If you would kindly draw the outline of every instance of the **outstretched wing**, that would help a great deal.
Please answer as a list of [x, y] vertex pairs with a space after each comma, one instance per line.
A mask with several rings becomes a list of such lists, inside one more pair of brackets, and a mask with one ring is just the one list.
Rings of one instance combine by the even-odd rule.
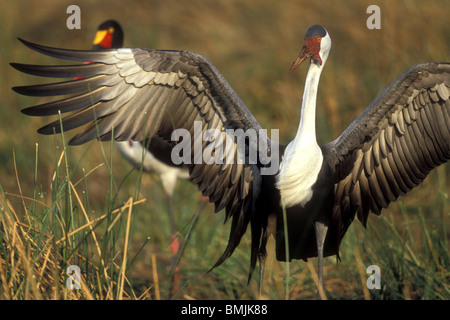
[[[34, 50], [53, 57], [84, 62], [94, 62], [90, 64], [46, 66], [11, 63], [18, 70], [32, 75], [61, 78], [84, 77], [78, 81], [71, 80], [50, 84], [14, 87], [15, 92], [32, 96], [46, 96], [71, 95], [58, 100], [27, 108], [22, 110], [26, 115], [43, 116], [71, 113], [66, 116], [39, 129], [40, 134], [60, 133], [62, 125], [64, 131], [87, 126], [69, 142], [74, 145], [85, 143], [93, 138], [142, 141], [156, 135], [173, 144], [171, 137], [173, 131], [180, 128], [187, 129], [194, 138], [195, 123], [201, 124], [200, 141], [207, 129], [216, 129], [220, 134], [215, 140], [227, 141], [227, 129], [254, 130], [260, 139], [267, 139], [260, 126], [218, 70], [203, 55], [185, 51], [166, 51], [124, 48], [99, 51], [69, 50], [47, 47], [20, 40], [27, 46]], [[201, 148], [194, 149], [195, 140], [191, 141], [191, 151], [190, 179], [200, 187], [202, 193], [215, 203], [216, 211], [226, 208], [226, 219], [233, 217], [229, 243], [219, 263], [229, 257], [245, 232], [251, 217], [251, 210], [259, 182], [259, 165], [238, 160], [236, 137], [231, 136], [232, 146], [227, 145], [228, 151], [216, 156], [214, 164], [193, 162], [211, 141], [201, 141]], [[246, 139], [244, 152], [247, 156], [252, 148], [258, 149], [258, 142]], [[234, 150], [232, 162], [224, 158]]]
[[326, 145], [332, 155], [331, 162], [335, 169], [335, 198], [333, 220], [341, 226], [341, 239], [356, 215], [365, 226], [369, 212], [378, 214], [399, 196], [405, 194], [424, 180], [428, 173], [434, 168], [450, 160], [450, 63], [423, 63], [411, 67], [394, 81], [343, 133], [340, 137]]

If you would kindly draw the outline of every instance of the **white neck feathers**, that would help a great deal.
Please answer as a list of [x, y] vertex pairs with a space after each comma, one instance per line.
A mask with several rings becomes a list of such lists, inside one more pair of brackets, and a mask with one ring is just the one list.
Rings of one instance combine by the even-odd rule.
[[320, 171], [322, 167], [323, 157], [321, 150], [316, 140], [315, 120], [316, 112], [316, 102], [318, 85], [320, 76], [325, 60], [324, 58], [321, 66], [315, 62], [311, 63], [306, 79], [301, 112], [301, 117], [299, 127], [295, 139], [289, 143], [285, 151], [284, 157], [280, 165], [280, 170], [277, 181], [277, 186], [281, 192], [282, 204], [287, 208], [297, 205], [303, 206], [311, 199], [313, 194], [312, 187], [317, 180]]

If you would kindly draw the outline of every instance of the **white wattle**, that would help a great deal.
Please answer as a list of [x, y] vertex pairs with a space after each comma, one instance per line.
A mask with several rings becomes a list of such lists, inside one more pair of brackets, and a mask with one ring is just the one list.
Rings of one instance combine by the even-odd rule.
[[[321, 49], [322, 65], [320, 65], [316, 62], [311, 63], [306, 79], [301, 112], [301, 117], [300, 124], [295, 139], [289, 143], [285, 151], [284, 157], [281, 162], [279, 174], [277, 177], [277, 187], [280, 191], [281, 195], [281, 204], [287, 208], [299, 205], [303, 206], [312, 198], [313, 194], [312, 186], [316, 183], [323, 161], [323, 154], [317, 142], [315, 128], [316, 104], [317, 92], [320, 75], [328, 55], [329, 47], [326, 47], [323, 53]], [[332, 46], [330, 41], [329, 46]]]

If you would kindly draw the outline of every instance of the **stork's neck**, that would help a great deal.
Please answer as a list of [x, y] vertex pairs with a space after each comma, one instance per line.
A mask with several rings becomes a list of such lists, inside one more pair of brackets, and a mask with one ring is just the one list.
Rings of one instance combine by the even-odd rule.
[[319, 80], [324, 64], [320, 65], [311, 62], [306, 78], [304, 91], [301, 112], [301, 117], [300, 122], [296, 136], [293, 142], [295, 146], [294, 148], [298, 150], [299, 149], [311, 147], [313, 144], [317, 145], [315, 124], [316, 120], [316, 103]]

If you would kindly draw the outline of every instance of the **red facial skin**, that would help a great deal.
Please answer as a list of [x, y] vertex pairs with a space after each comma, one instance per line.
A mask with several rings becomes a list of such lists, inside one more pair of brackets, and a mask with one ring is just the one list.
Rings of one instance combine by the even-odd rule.
[[305, 43], [300, 53], [296, 59], [293, 63], [290, 69], [290, 73], [291, 72], [301, 64], [306, 58], [310, 58], [310, 63], [314, 62], [313, 61], [312, 59], [316, 60], [320, 65], [322, 64], [322, 60], [319, 53], [320, 51], [320, 46], [321, 38], [319, 37], [312, 37], [314, 38], [309, 38], [305, 39]]

